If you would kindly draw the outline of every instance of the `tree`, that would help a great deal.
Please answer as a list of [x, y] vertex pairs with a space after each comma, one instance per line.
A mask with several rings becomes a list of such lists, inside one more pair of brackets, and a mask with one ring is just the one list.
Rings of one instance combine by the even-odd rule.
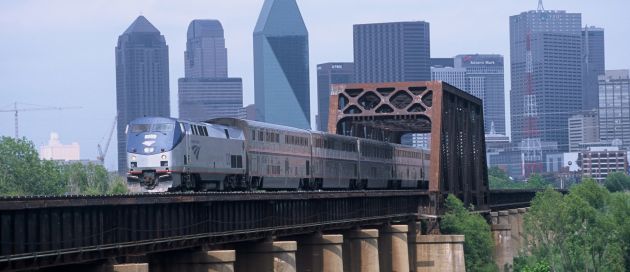
[[5, 195], [59, 195], [65, 193], [66, 182], [61, 172], [54, 162], [39, 159], [38, 154], [32, 142], [25, 139], [15, 139], [8, 137], [0, 137], [0, 194]]
[[550, 265], [553, 271], [623, 271], [623, 254], [624, 242], [620, 234], [624, 226], [619, 224], [609, 208], [611, 197], [609, 192], [591, 179], [584, 179], [582, 183], [571, 188], [568, 195], [563, 195], [549, 188], [542, 192], [537, 194], [532, 202], [531, 209], [525, 216], [525, 230], [528, 244], [532, 257], [531, 262], [541, 261]]
[[608, 174], [608, 175], [605, 181], [604, 186], [611, 192], [619, 192], [626, 191], [630, 190], [630, 176], [629, 176], [623, 172], [615, 172]]
[[453, 195], [449, 195], [445, 201], [446, 211], [440, 222], [440, 228], [442, 233], [447, 234], [460, 234], [465, 236], [464, 248], [466, 267], [466, 271], [496, 271], [497, 268], [492, 259], [493, 240], [490, 227], [483, 217], [476, 213], [472, 213], [464, 206], [463, 202]]
[[108, 193], [111, 194], [124, 194], [128, 192], [127, 184], [125, 180], [119, 176], [115, 175], [113, 175], [113, 180], [109, 189]]

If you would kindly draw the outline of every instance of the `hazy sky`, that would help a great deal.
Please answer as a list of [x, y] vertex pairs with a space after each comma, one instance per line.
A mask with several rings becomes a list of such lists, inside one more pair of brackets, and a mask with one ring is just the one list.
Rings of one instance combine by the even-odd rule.
[[[177, 79], [184, 76], [183, 61], [187, 26], [192, 19], [219, 19], [223, 24], [228, 52], [229, 77], [243, 77], [245, 105], [253, 103], [253, 65], [252, 32], [262, 5], [263, 0], [181, 0], [177, 1], [143, 0], [57, 0], [0, 0], [0, 109], [6, 109], [15, 101], [32, 104], [59, 106], [83, 106], [80, 110], [23, 112], [20, 117], [20, 134], [30, 139], [38, 146], [46, 143], [51, 131], [59, 132], [62, 143], [77, 142], [81, 144], [81, 158], [95, 159], [96, 147], [109, 130], [115, 114], [116, 104], [114, 49], [118, 37], [138, 15], [142, 14], [162, 32], [169, 47], [171, 108], [172, 115], [177, 117]], [[447, 57], [467, 53], [496, 53], [504, 55], [506, 66], [506, 99], [509, 91], [509, 16], [537, 8], [537, 0], [337, 0], [297, 1], [309, 32], [311, 97], [311, 108], [314, 117], [316, 86], [316, 65], [323, 62], [352, 61], [352, 24], [364, 23], [425, 20], [431, 24], [431, 57]], [[630, 69], [630, 0], [579, 1], [573, 0], [545, 0], [545, 8], [582, 13], [582, 23], [606, 28], [606, 69]], [[0, 135], [14, 136], [13, 113], [0, 113]], [[106, 163], [109, 169], [115, 169], [116, 147], [114, 134]]]

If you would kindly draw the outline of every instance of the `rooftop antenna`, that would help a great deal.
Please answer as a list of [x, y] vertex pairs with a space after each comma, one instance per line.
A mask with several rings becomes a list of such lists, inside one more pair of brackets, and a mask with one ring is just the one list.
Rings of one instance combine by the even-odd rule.
[[539, 0], [538, 3], [537, 11], [545, 11], [543, 4], [543, 1], [541, 0]]

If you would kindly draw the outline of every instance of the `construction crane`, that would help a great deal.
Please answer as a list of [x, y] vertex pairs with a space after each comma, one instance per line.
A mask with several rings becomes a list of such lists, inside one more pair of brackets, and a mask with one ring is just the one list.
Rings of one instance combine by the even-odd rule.
[[105, 146], [103, 150], [101, 144], [102, 143], [105, 138], [105, 137], [102, 138], [100, 143], [97, 146], [97, 152], [98, 152], [97, 156], [97, 160], [101, 162], [104, 166], [104, 163], [105, 157], [108, 151], [109, 147], [117, 121], [117, 116], [115, 116], [108, 135], [107, 134], [107, 139], [105, 142]]
[[0, 112], [14, 112], [15, 134], [15, 139], [19, 138], [19, 120], [18, 116], [19, 112], [30, 111], [45, 111], [60, 110], [75, 109], [79, 109], [82, 107], [63, 107], [47, 106], [35, 105], [31, 104], [19, 103], [27, 106], [25, 107], [18, 107], [18, 103], [14, 101], [13, 105], [13, 109], [0, 109]]

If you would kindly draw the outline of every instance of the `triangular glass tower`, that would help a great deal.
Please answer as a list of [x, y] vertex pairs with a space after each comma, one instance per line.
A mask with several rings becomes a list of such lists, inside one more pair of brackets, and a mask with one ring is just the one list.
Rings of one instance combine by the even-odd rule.
[[257, 119], [261, 121], [306, 129], [310, 129], [310, 103], [309, 74], [308, 33], [298, 7], [295, 0], [265, 0], [253, 34], [254, 45], [255, 103]]

